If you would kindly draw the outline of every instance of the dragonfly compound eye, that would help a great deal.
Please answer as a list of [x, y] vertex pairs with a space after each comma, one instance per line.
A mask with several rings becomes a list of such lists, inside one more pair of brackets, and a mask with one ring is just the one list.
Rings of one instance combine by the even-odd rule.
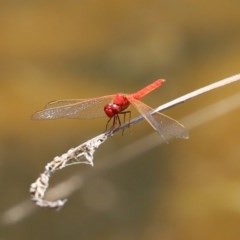
[[121, 109], [119, 105], [112, 103], [105, 105], [104, 110], [107, 116], [111, 118], [112, 117], [115, 115], [120, 113]]

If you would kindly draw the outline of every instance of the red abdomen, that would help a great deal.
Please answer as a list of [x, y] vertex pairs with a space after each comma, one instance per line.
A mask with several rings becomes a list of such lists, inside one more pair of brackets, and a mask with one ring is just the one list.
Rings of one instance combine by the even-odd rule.
[[159, 79], [155, 81], [142, 89], [137, 92], [133, 94], [133, 96], [135, 99], [139, 99], [143, 97], [149, 93], [162, 85], [165, 81], [164, 79]]

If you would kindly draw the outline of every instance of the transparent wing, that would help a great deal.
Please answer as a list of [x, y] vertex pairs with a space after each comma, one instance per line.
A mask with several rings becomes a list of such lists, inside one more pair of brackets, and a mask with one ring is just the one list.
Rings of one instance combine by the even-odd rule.
[[104, 105], [111, 101], [115, 95], [108, 95], [102, 97], [87, 99], [78, 99], [60, 100], [51, 102], [47, 104], [43, 110], [37, 112], [32, 115], [32, 119], [38, 120], [45, 119], [71, 118], [80, 118], [87, 119], [101, 117], [106, 116], [104, 110]]
[[188, 131], [182, 124], [175, 120], [161, 113], [154, 113], [152, 116], [151, 113], [155, 109], [153, 109], [142, 102], [131, 97], [127, 99], [131, 102], [131, 103], [142, 115], [149, 123], [161, 136], [167, 142], [166, 138], [167, 136], [171, 136], [179, 138], [185, 138], [185, 139], [189, 137]]

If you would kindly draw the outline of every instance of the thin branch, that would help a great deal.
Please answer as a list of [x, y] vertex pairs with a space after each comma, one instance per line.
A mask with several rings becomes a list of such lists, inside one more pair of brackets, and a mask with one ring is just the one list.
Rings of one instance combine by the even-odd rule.
[[110, 135], [109, 133], [105, 133], [98, 136], [76, 147], [71, 149], [66, 153], [60, 156], [56, 156], [53, 160], [45, 166], [45, 170], [35, 182], [31, 184], [30, 189], [31, 198], [38, 206], [43, 207], [55, 208], [59, 209], [66, 203], [67, 199], [53, 201], [43, 200], [44, 196], [47, 189], [49, 185], [49, 181], [51, 176], [55, 171], [60, 170], [68, 166], [75, 164], [88, 164], [93, 166], [93, 157], [95, 151], [101, 144], [105, 142]]
[[[59, 157], [59, 156], [55, 157], [51, 162], [46, 165], [45, 170], [35, 182], [31, 184], [30, 190], [31, 198], [38, 206], [43, 207], [56, 208], [60, 208], [66, 203], [67, 199], [53, 201], [43, 200], [44, 196], [49, 184], [49, 180], [51, 176], [55, 171], [63, 169], [65, 167], [75, 164], [83, 163], [93, 165], [93, 155], [96, 149], [111, 136], [116, 132], [130, 125], [127, 123], [118, 128], [111, 132], [107, 132], [96, 137], [82, 144], [75, 148], [70, 149], [68, 152]], [[186, 101], [192, 98], [217, 88], [221, 87], [239, 80], [240, 78], [240, 74], [238, 74], [233, 76], [219, 81], [194, 91], [176, 99], [158, 107], [152, 114], [169, 108]], [[134, 119], [129, 124], [134, 124], [143, 119], [141, 116]]]

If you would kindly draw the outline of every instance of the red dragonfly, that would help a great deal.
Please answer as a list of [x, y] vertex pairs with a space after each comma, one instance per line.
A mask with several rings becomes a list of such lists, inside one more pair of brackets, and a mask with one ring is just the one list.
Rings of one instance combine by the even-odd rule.
[[[148, 85], [135, 93], [129, 94], [120, 93], [93, 98], [85, 99], [78, 99], [60, 100], [51, 102], [47, 104], [44, 110], [37, 112], [31, 117], [36, 120], [45, 119], [70, 118], [78, 118], [87, 119], [99, 117], [106, 115], [110, 118], [107, 123], [107, 128], [110, 121], [113, 120], [113, 124], [112, 129], [120, 126], [121, 122], [118, 114], [124, 114], [124, 122], [125, 120], [125, 116], [128, 112], [130, 120], [131, 112], [125, 110], [132, 104], [139, 112], [148, 122], [160, 135], [166, 142], [166, 136], [172, 136], [180, 138], [188, 138], [188, 132], [184, 126], [175, 120], [161, 113], [157, 113], [151, 114], [155, 110], [138, 100], [162, 85], [166, 81], [163, 79], [159, 79]], [[104, 109], [103, 109], [99, 106], [104, 106]]]

